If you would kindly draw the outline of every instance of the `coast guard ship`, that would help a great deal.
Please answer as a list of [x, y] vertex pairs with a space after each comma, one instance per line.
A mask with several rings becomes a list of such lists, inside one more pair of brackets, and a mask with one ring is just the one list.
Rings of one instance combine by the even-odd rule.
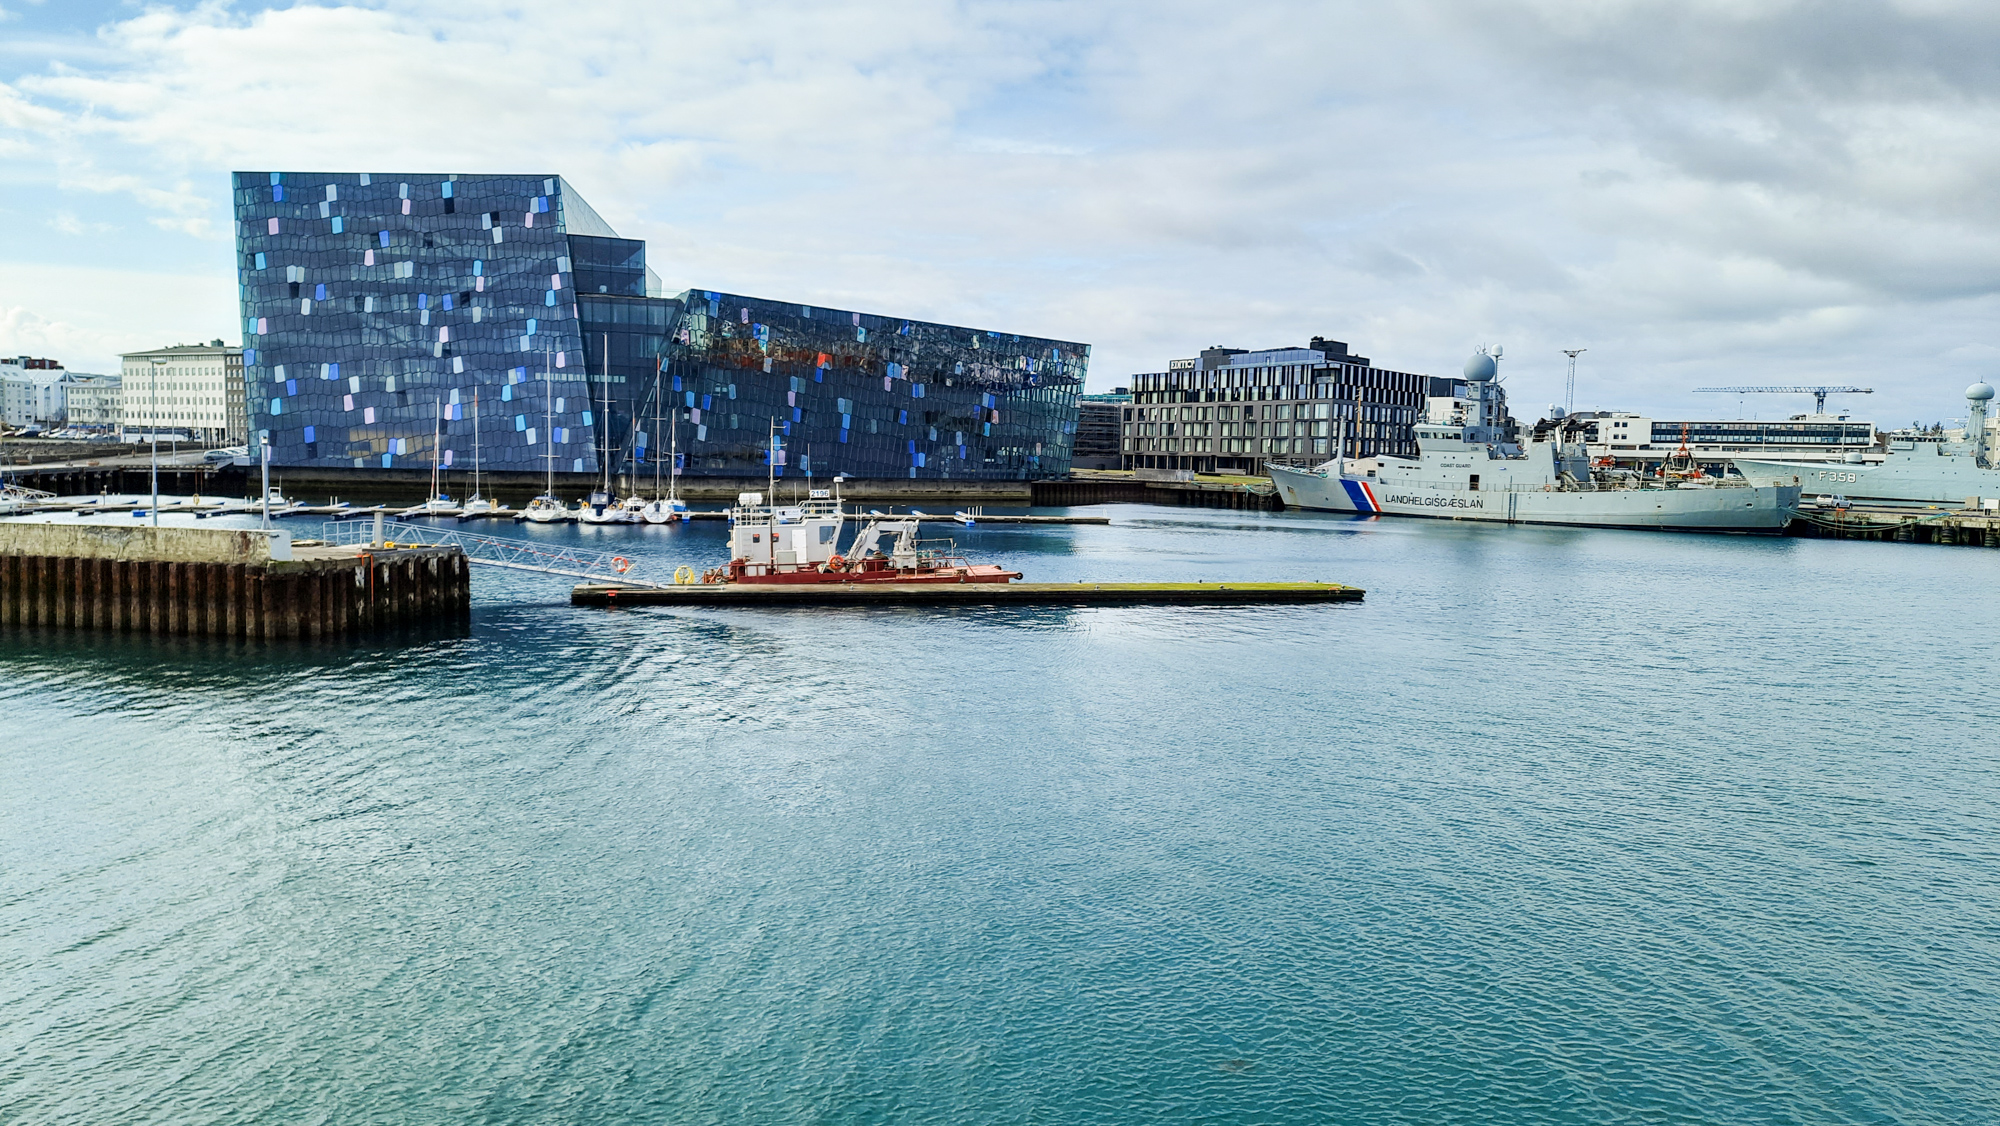
[[1480, 349], [1464, 366], [1469, 404], [1465, 425], [1421, 424], [1415, 427], [1420, 456], [1411, 459], [1380, 455], [1366, 459], [1337, 458], [1310, 469], [1274, 464], [1266, 467], [1282, 499], [1300, 508], [1352, 513], [1421, 516], [1480, 521], [1657, 529], [1770, 533], [1781, 531], [1795, 516], [1802, 488], [1796, 482], [1762, 485], [1705, 476], [1691, 462], [1663, 467], [1658, 476], [1591, 466], [1580, 423], [1558, 417], [1538, 425], [1526, 447], [1517, 442], [1518, 429], [1509, 424], [1505, 396], [1498, 379], [1499, 350]]

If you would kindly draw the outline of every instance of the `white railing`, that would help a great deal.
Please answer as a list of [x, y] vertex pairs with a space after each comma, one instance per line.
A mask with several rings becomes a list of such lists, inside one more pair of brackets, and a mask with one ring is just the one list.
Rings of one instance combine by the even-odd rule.
[[636, 579], [631, 575], [642, 565], [611, 552], [553, 545], [508, 537], [486, 535], [381, 518], [377, 521], [351, 520], [323, 523], [321, 538], [330, 545], [393, 545], [452, 546], [459, 548], [471, 562], [517, 570], [558, 574], [599, 581], [614, 581], [634, 586], [658, 586], [663, 584]]

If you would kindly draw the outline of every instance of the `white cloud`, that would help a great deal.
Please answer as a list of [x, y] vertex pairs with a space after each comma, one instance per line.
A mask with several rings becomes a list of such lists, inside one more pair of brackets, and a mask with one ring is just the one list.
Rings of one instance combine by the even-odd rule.
[[42, 355], [62, 360], [70, 370], [100, 372], [118, 371], [118, 354], [178, 341], [235, 338], [236, 300], [233, 278], [226, 275], [176, 275], [45, 264], [29, 275], [16, 270], [0, 271], [0, 353]]
[[[0, 86], [0, 153], [51, 196], [130, 202], [112, 244], [213, 271], [214, 322], [234, 323], [227, 244], [229, 169], [562, 172], [624, 233], [649, 239], [654, 267], [669, 281], [1075, 338], [1094, 343], [1093, 383], [1105, 386], [1211, 342], [1268, 345], [1326, 333], [1394, 366], [1451, 372], [1475, 342], [1504, 340], [1518, 394], [1545, 400], [1562, 381], [1559, 348], [1588, 342], [1589, 385], [1634, 408], [1689, 407], [1688, 388], [1726, 370], [1737, 383], [1869, 372], [1889, 417], [1947, 409], [1957, 387], [1994, 362], [1984, 342], [2000, 285], [2000, 96], [1991, 67], [2000, 21], [1982, 4], [1790, 0], [1293, 5], [1271, 2], [662, 5], [633, 2], [479, 12], [395, 0], [371, 6], [305, 5], [244, 15], [224, 5], [150, 10], [106, 27], [92, 44]], [[82, 316], [53, 291], [16, 298], [52, 325]], [[0, 243], [14, 275], [37, 254]]]

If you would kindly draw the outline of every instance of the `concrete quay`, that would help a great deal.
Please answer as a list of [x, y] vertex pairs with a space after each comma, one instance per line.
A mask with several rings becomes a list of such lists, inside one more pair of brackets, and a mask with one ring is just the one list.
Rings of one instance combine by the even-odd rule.
[[166, 635], [197, 635], [255, 639], [326, 640], [360, 635], [376, 629], [425, 621], [465, 619], [470, 609], [469, 566], [458, 548], [421, 547], [387, 550], [294, 546], [282, 532], [0, 522], [0, 628], [39, 627]]

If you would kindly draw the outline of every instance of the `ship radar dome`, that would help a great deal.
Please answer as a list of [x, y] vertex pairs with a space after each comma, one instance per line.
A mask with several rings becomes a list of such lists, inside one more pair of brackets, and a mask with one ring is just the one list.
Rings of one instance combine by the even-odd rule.
[[1467, 360], [1463, 368], [1464, 378], [1470, 382], [1485, 382], [1494, 379], [1497, 373], [1497, 364], [1492, 356], [1483, 351], [1475, 354]]
[[1966, 389], [1965, 396], [1968, 400], [1976, 400], [1981, 401], [1994, 399], [1996, 390], [1988, 383], [1982, 381], [1975, 383]]

